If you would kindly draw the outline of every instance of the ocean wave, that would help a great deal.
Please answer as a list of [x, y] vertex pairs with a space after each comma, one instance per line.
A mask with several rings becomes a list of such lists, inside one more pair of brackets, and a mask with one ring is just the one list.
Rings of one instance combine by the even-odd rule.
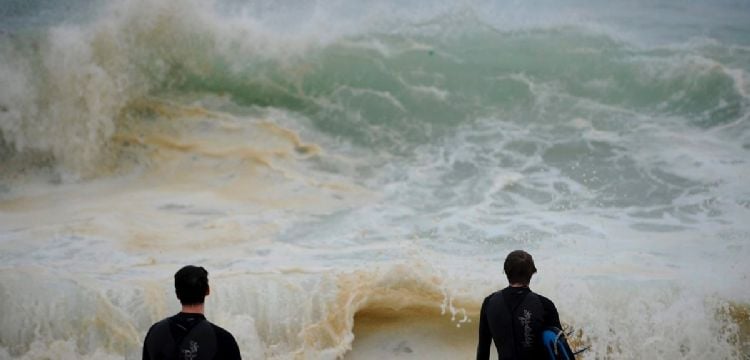
[[[569, 96], [645, 114], [679, 115], [696, 124], [709, 127], [729, 123], [747, 114], [746, 70], [723, 64], [707, 55], [677, 50], [642, 50], [593, 30], [568, 25], [499, 31], [486, 24], [472, 25], [438, 12], [429, 16], [436, 27], [384, 32], [377, 21], [362, 26], [340, 28], [325, 37], [318, 19], [308, 31], [282, 32], [267, 23], [246, 15], [226, 15], [226, 4], [207, 2], [184, 3], [167, 0], [117, 2], [104, 8], [98, 18], [79, 24], [59, 24], [46, 29], [13, 33], [0, 38], [0, 83], [0, 131], [6, 147], [18, 153], [40, 153], [54, 158], [60, 170], [73, 178], [91, 176], [105, 159], [122, 114], [134, 100], [177, 93], [223, 93], [242, 106], [278, 108], [305, 114], [317, 128], [367, 147], [409, 150], [413, 146], [450, 133], [455, 126], [492, 114], [532, 114], [555, 105], [556, 98]], [[538, 89], [548, 89], [554, 93], [538, 94]]]
[[[480, 300], [471, 293], [459, 294], [429, 266], [417, 263], [396, 265], [361, 271], [334, 273], [314, 273], [292, 270], [276, 274], [250, 273], [228, 270], [212, 278], [212, 293], [207, 302], [208, 318], [233, 332], [247, 359], [310, 359], [371, 358], [379, 354], [428, 356], [435, 359], [470, 358], [475, 348]], [[169, 314], [176, 302], [167, 278], [113, 283], [36, 268], [0, 272], [3, 279], [1, 290], [15, 295], [0, 303], [5, 314], [0, 325], [5, 329], [18, 329], [5, 335], [0, 353], [14, 359], [95, 357], [139, 356], [142, 344], [139, 330]], [[556, 302], [576, 318], [573, 324], [585, 324], [569, 340], [577, 347], [591, 344], [591, 356], [628, 357], [641, 352], [696, 358], [709, 354], [730, 358], [737, 356], [748, 336], [746, 320], [747, 306], [725, 301], [680, 296], [680, 290], [647, 286], [633, 300], [611, 286], [586, 288], [580, 283], [573, 298], [557, 297]], [[605, 309], [626, 316], [608, 323], [614, 316], [591, 312], [586, 309]], [[49, 287], [31, 288], [22, 284], [29, 279]], [[632, 328], [651, 330], [645, 338]], [[677, 348], [664, 347], [665, 342], [682, 344]], [[615, 296], [596, 295], [603, 288]], [[45, 296], [46, 289], [54, 289], [56, 296]], [[708, 334], [719, 332], [718, 340]], [[25, 281], [19, 281], [18, 274], [24, 274]], [[642, 314], [636, 320], [628, 314]], [[706, 301], [708, 309], [698, 305]]]
[[[452, 300], [438, 278], [431, 277], [425, 268], [397, 265], [389, 270], [322, 275], [290, 272], [284, 275], [244, 274], [224, 275], [213, 280], [214, 288], [208, 303], [208, 312], [211, 319], [233, 331], [243, 348], [245, 357], [252, 359], [285, 359], [296, 358], [327, 359], [340, 358], [351, 349], [356, 317], [376, 318], [391, 312], [421, 314], [436, 319], [448, 328], [470, 321], [465, 309], [460, 308], [461, 302]], [[136, 329], [158, 320], [176, 302], [169, 288], [156, 283], [101, 283], [89, 277], [74, 278], [64, 273], [54, 273], [41, 268], [17, 269], [0, 273], [4, 279], [0, 290], [7, 294], [14, 293], [13, 299], [3, 295], [0, 305], [6, 315], [2, 319], [2, 328], [17, 330], [4, 336], [0, 352], [19, 359], [34, 358], [59, 350], [65, 353], [93, 357], [99, 354], [124, 354], [128, 357], [140, 351], [141, 336]], [[29, 288], [17, 277], [20, 273], [37, 284], [46, 286]], [[44, 296], [45, 289], [54, 289], [56, 296]], [[24, 325], [31, 313], [33, 326]], [[57, 311], [57, 309], [74, 309], [76, 311]], [[274, 301], [269, 302], [272, 292]]]

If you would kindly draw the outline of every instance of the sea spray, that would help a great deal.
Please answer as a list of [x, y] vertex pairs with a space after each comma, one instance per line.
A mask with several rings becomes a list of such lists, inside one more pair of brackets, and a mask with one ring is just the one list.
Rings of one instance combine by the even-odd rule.
[[480, 299], [506, 285], [501, 262], [508, 251], [525, 248], [539, 263], [531, 288], [555, 301], [563, 322], [579, 331], [591, 358], [743, 358], [747, 336], [746, 321], [750, 195], [747, 189], [749, 139], [747, 6], [728, 1], [676, 5], [661, 1], [598, 4], [577, 0], [548, 2], [352, 3], [135, 0], [113, 2], [65, 2], [69, 10], [33, 5], [2, 13], [0, 44], [0, 315], [0, 358], [137, 358], [148, 325], [178, 311], [170, 276], [181, 266], [191, 262], [208, 268], [213, 292], [207, 301], [207, 317], [235, 334], [244, 356], [251, 359], [418, 358], [472, 358]]

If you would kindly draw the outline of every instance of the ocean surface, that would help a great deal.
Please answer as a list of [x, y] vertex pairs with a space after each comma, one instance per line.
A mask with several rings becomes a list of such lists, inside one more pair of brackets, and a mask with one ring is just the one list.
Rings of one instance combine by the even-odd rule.
[[577, 346], [591, 346], [584, 359], [750, 359], [750, 35], [750, 2], [742, 0], [369, 1], [167, 0], [0, 0], [0, 359], [139, 359], [145, 332], [152, 323], [179, 311], [171, 277], [183, 264], [206, 266], [213, 291], [207, 299], [207, 318], [234, 333], [245, 359], [472, 359], [475, 349], [479, 307], [484, 296], [507, 285], [501, 264], [509, 251], [522, 248], [533, 254], [539, 271], [530, 287], [554, 301]]

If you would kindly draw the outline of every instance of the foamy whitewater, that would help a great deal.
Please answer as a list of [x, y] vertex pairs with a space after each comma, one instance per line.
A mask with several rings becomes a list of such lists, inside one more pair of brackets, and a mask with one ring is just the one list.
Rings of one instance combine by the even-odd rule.
[[207, 299], [207, 318], [234, 333], [245, 359], [473, 359], [480, 305], [486, 295], [506, 285], [501, 263], [509, 250], [525, 249], [534, 255], [539, 271], [530, 286], [554, 301], [577, 346], [591, 345], [585, 359], [749, 359], [750, 347], [750, 4], [744, 1], [597, 1], [593, 0], [416, 2], [216, 0], [1, 0], [0, 5], [0, 359], [139, 359], [146, 330], [153, 322], [180, 311], [173, 289], [173, 273], [186, 263], [206, 266], [213, 291]]

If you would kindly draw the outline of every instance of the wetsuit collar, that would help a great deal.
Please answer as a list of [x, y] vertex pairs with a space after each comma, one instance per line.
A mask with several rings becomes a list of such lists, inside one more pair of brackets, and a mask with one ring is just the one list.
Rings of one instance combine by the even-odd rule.
[[176, 317], [183, 318], [196, 318], [205, 319], [205, 315], [200, 313], [194, 313], [178, 312], [180, 313], [176, 314]]

